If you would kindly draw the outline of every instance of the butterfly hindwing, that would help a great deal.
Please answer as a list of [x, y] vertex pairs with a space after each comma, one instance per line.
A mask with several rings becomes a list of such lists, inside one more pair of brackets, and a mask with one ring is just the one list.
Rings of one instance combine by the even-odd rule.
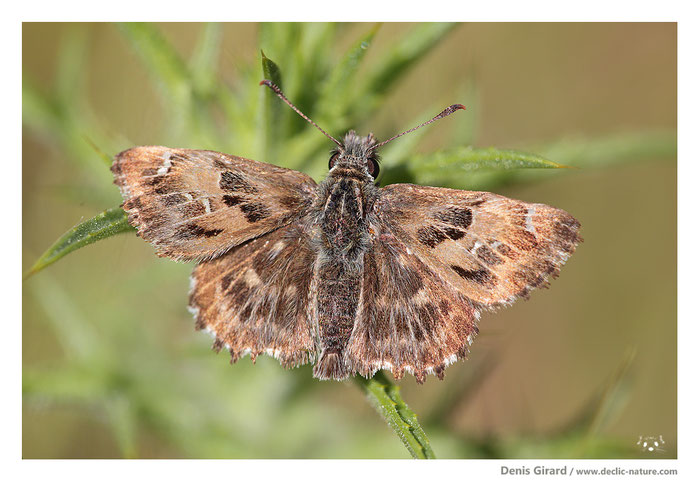
[[215, 338], [215, 348], [227, 347], [234, 361], [249, 352], [252, 358], [263, 352], [278, 358], [284, 366], [294, 366], [312, 361], [316, 358], [315, 330], [312, 326], [309, 313], [314, 260], [316, 256], [310, 247], [307, 236], [299, 223], [295, 223], [245, 243], [217, 258], [199, 263], [192, 274], [192, 288], [190, 296], [190, 307], [196, 317], [196, 326], [213, 334]]
[[368, 377], [380, 369], [390, 369], [395, 378], [401, 378], [406, 370], [414, 375], [421, 384], [428, 372], [442, 378], [445, 366], [466, 355], [473, 337], [477, 332], [478, 307], [440, 278], [385, 226], [380, 223], [372, 248], [364, 256], [362, 293], [355, 324], [348, 346], [347, 355], [352, 371]]
[[120, 188], [125, 199], [124, 208], [128, 213], [130, 223], [137, 227], [139, 235], [156, 246], [159, 255], [183, 260], [212, 258], [243, 242], [283, 226], [302, 215], [314, 201], [316, 184], [310, 177], [299, 172], [255, 161], [211, 151], [169, 148], [156, 146], [132, 148], [117, 155], [112, 167], [116, 183]]

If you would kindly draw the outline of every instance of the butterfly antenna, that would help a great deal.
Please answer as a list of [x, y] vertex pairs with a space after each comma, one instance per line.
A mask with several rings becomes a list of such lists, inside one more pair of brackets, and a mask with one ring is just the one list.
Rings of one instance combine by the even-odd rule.
[[340, 147], [342, 148], [343, 146], [340, 142], [330, 135], [320, 127], [313, 121], [303, 113], [294, 105], [288, 100], [282, 92], [279, 87], [269, 80], [266, 79], [261, 81], [259, 85], [266, 85], [282, 100], [303, 118], [315, 127]]
[[372, 146], [372, 149], [376, 149], [399, 137], [414, 131], [431, 123], [435, 121], [445, 117], [453, 113], [458, 110], [463, 110], [467, 108], [461, 104], [455, 104], [448, 107], [441, 112], [437, 115], [428, 121], [421, 124], [413, 128], [396, 135], [378, 144]]

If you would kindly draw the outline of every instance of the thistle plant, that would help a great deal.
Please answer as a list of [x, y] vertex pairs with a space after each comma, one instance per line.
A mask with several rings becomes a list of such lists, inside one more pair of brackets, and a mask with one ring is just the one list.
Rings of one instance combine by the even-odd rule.
[[[31, 133], [44, 137], [74, 163], [72, 167], [94, 187], [90, 199], [80, 200], [105, 210], [68, 230], [36, 260], [25, 274], [26, 286], [48, 315], [51, 330], [69, 355], [64, 365], [47, 370], [25, 367], [23, 386], [25, 401], [40, 400], [53, 404], [87, 405], [104, 416], [123, 457], [141, 457], [139, 430], [147, 427], [186, 457], [323, 457], [313, 424], [328, 424], [339, 431], [348, 429], [316, 415], [304, 401], [319, 385], [305, 368], [288, 372], [261, 360], [255, 370], [238, 370], [235, 382], [229, 366], [200, 347], [159, 346], [159, 337], [129, 321], [106, 314], [98, 329], [81, 315], [59, 280], [43, 270], [71, 252], [120, 233], [134, 233], [116, 199], [109, 169], [113, 155], [133, 144], [103, 126], [80, 91], [82, 83], [80, 63], [85, 41], [79, 30], [63, 42], [55, 91], [43, 94], [26, 75], [23, 84], [23, 123]], [[259, 31], [260, 54], [257, 63], [241, 67], [235, 88], [226, 84], [217, 71], [223, 28], [217, 24], [204, 25], [191, 57], [185, 60], [152, 24], [123, 24], [115, 27], [141, 61], [162, 100], [169, 122], [158, 144], [215, 150], [299, 170], [319, 181], [327, 170], [327, 139], [258, 84], [262, 78], [270, 79], [311, 118], [328, 132], [343, 133], [370, 120], [406, 73], [420, 62], [455, 28], [453, 24], [419, 24], [399, 38], [367, 66], [365, 58], [381, 25], [370, 26], [339, 55], [332, 49], [344, 26], [319, 22], [315, 24], [261, 24]], [[463, 85], [467, 98], [458, 100], [469, 107], [444, 148], [426, 155], [415, 149], [429, 130], [423, 129], [393, 141], [383, 152], [381, 184], [400, 182], [478, 190], [495, 190], [507, 184], [534, 182], [550, 176], [574, 175], [581, 169], [676, 154], [674, 132], [639, 132], [594, 139], [567, 139], [531, 149], [539, 154], [489, 147], [472, 147], [478, 102], [477, 90], [470, 84]], [[432, 448], [429, 439], [433, 430], [446, 446], [457, 446], [443, 456], [459, 457], [521, 457], [630, 456], [630, 448], [596, 434], [604, 422], [614, 416], [624, 400], [624, 381], [631, 354], [580, 415], [547, 440], [464, 440], [452, 434], [446, 421], [458, 402], [464, 402], [489, 372], [486, 363], [461, 387], [449, 389], [428, 413], [419, 417], [402, 398], [399, 387], [380, 372], [371, 379], [357, 378], [354, 385], [366, 396], [413, 458], [433, 458], [441, 452]], [[129, 288], [114, 294], [116, 303], [129, 303], [129, 294], [174, 277], [187, 280], [187, 267], [159, 262], [148, 277], [134, 276]], [[355, 456], [380, 457], [387, 454], [371, 444], [359, 448], [346, 441], [335, 445], [350, 448]], [[412, 127], [439, 111], [436, 103], [415, 119], [408, 119], [398, 130]], [[247, 426], [249, 410], [265, 411], [260, 427]], [[238, 389], [242, 385], [263, 395], [255, 401], [241, 396]], [[157, 307], [149, 306], [147, 312], [166, 319], [171, 311], [157, 315]], [[177, 283], [175, 289], [181, 289], [184, 310], [186, 289]], [[336, 443], [344, 435], [340, 433], [327, 436]]]

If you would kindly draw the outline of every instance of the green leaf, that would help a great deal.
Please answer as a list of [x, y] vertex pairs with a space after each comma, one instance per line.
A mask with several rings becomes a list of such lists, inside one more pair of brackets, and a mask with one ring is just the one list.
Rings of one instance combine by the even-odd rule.
[[541, 146], [536, 150], [551, 159], [558, 159], [570, 165], [578, 167], [600, 167], [628, 162], [635, 162], [647, 160], [674, 159], [677, 154], [677, 131], [663, 131], [641, 131], [615, 134], [592, 139], [568, 137], [546, 146]]
[[380, 370], [371, 378], [355, 377], [355, 381], [362, 387], [371, 403], [402, 441], [413, 458], [430, 459], [436, 458], [425, 433], [419, 423], [416, 415], [406, 404], [400, 396], [399, 388], [390, 381]]
[[174, 49], [153, 25], [142, 23], [121, 23], [119, 28], [130, 42], [132, 46], [152, 75], [164, 88], [164, 99], [168, 102], [176, 102], [180, 105], [188, 104], [191, 92], [191, 77], [186, 65]]
[[[282, 134], [282, 119], [286, 116], [287, 112], [283, 112], [283, 109], [288, 109], [272, 90], [266, 87], [262, 86], [260, 88], [263, 99], [261, 103], [261, 126], [258, 137], [260, 141], [259, 152], [259, 160], [274, 163], [277, 156], [279, 143], [280, 143]], [[270, 59], [261, 50], [262, 74], [265, 79], [269, 80], [282, 89], [282, 77], [280, 69], [276, 63]]]
[[[570, 166], [591, 169], [611, 167], [632, 162], [655, 161], [660, 160], [675, 161], [677, 153], [676, 131], [639, 131], [637, 132], [620, 133], [590, 139], [569, 137], [551, 144], [535, 146], [531, 150], [541, 153], [544, 158], [556, 160]], [[456, 176], [447, 184], [463, 188], [468, 185], [470, 189], [485, 190], [494, 190], [506, 184], [525, 183], [544, 180], [555, 172], [546, 170], [510, 170], [506, 171], [481, 171], [470, 173], [468, 177]], [[566, 170], [570, 173], [576, 171]]]
[[209, 96], [214, 92], [217, 81], [217, 63], [221, 44], [222, 30], [221, 25], [217, 23], [208, 23], [203, 26], [202, 32], [197, 45], [190, 61], [190, 70], [197, 92], [204, 96]]
[[72, 228], [60, 238], [48, 249], [40, 257], [25, 275], [25, 279], [57, 261], [71, 252], [100, 240], [117, 234], [135, 230], [128, 222], [126, 212], [120, 208], [112, 208]]
[[321, 87], [318, 103], [318, 122], [327, 123], [329, 129], [340, 122], [337, 121], [345, 114], [350, 97], [348, 93], [361, 62], [364, 58], [381, 24], [377, 24], [350, 47], [336, 67], [332, 70], [329, 78]]
[[390, 166], [383, 179], [383, 183], [404, 182], [416, 182], [420, 184], [439, 184], [458, 185], [465, 181], [465, 175], [482, 170], [492, 170], [500, 172], [526, 168], [531, 169], [535, 168], [542, 169], [565, 168], [569, 167], [549, 160], [537, 155], [507, 149], [459, 147], [454, 149], [443, 150], [429, 155], [419, 155], [411, 157], [401, 166]]

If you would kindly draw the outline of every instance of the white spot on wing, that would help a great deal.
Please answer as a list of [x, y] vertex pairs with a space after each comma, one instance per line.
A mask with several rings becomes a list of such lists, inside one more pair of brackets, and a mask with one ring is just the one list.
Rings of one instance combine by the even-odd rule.
[[257, 274], [253, 269], [248, 268], [245, 273], [244, 275], [244, 279], [248, 285], [252, 287], [260, 284], [261, 280]]
[[281, 251], [285, 246], [285, 244], [283, 241], [279, 240], [272, 247], [269, 256], [273, 260]]
[[158, 168], [157, 173], [159, 175], [163, 175], [167, 174], [168, 171], [172, 164], [171, 158], [172, 154], [171, 152], [167, 152], [163, 154], [164, 163]]
[[211, 213], [211, 207], [209, 199], [205, 197], [200, 200], [205, 208], [205, 212], [207, 213]]
[[535, 214], [535, 209], [533, 206], [532, 208], [528, 208], [527, 214], [525, 218], [525, 229], [533, 233], [535, 233], [535, 229], [533, 224], [532, 221], [532, 215]]

